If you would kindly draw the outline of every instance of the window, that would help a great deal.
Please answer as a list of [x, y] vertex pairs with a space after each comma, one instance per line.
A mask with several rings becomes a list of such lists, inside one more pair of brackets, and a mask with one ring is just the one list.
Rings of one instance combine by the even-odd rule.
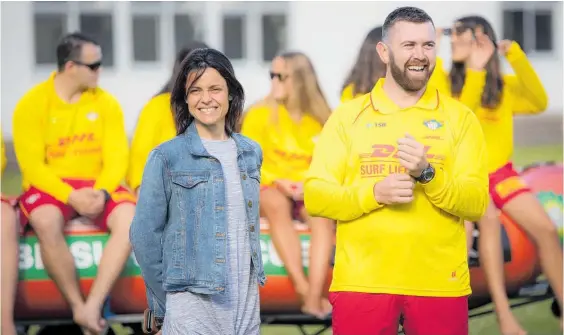
[[114, 51], [112, 15], [110, 14], [80, 14], [80, 31], [85, 34], [90, 36], [96, 40], [101, 46], [103, 57], [103, 62], [105, 67], [112, 67], [114, 64]]
[[34, 13], [34, 20], [35, 52], [35, 60], [36, 64], [56, 64], [57, 61], [56, 56], [56, 46], [60, 39], [67, 31], [67, 15], [54, 13]]
[[202, 24], [194, 16], [186, 14], [174, 14], [174, 32], [175, 54], [177, 54], [181, 49], [185, 47], [190, 43], [194, 41], [203, 41], [204, 38], [202, 29], [198, 29], [198, 26]]
[[526, 53], [535, 52], [549, 52], [553, 51], [554, 45], [554, 40], [553, 13], [555, 9], [551, 2], [544, 2], [523, 2], [509, 3], [505, 4], [506, 9], [503, 12], [503, 38], [513, 40], [519, 43]]
[[163, 6], [157, 1], [130, 1], [131, 17], [131, 30], [132, 52], [133, 62], [159, 62], [162, 56], [161, 35], [161, 24], [163, 20], [161, 16]]
[[98, 1], [87, 2], [89, 3], [64, 1], [59, 2], [51, 1], [34, 2], [33, 6], [35, 61], [36, 65], [45, 65], [54, 66], [56, 63], [56, 46], [62, 37], [66, 34], [71, 32], [80, 31], [91, 36], [100, 43], [104, 57], [104, 67], [112, 67], [114, 64], [114, 45], [113, 12], [114, 4], [110, 2]]
[[262, 57], [263, 61], [271, 61], [276, 55], [279, 52], [286, 48], [286, 16], [282, 14], [266, 14], [262, 16]]
[[245, 58], [245, 46], [246, 22], [244, 15], [225, 15], [223, 18], [223, 51], [228, 58], [235, 60], [237, 60]]
[[154, 62], [160, 59], [158, 52], [160, 49], [159, 42], [160, 26], [159, 28], [160, 18], [156, 15], [135, 15], [132, 19], [133, 60], [137, 62]]

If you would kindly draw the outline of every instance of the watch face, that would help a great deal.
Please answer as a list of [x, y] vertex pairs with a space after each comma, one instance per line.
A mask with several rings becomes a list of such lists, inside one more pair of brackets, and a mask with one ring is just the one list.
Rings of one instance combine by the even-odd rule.
[[434, 171], [432, 168], [428, 168], [424, 170], [423, 171], [420, 179], [424, 182], [428, 182], [433, 179], [434, 175]]

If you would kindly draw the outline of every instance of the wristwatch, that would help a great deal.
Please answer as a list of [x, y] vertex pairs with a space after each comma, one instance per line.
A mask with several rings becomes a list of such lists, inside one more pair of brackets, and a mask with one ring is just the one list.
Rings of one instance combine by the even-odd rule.
[[430, 163], [427, 168], [423, 169], [421, 174], [419, 177], [415, 178], [416, 181], [422, 184], [425, 184], [429, 182], [433, 179], [435, 175], [435, 170], [434, 168]]

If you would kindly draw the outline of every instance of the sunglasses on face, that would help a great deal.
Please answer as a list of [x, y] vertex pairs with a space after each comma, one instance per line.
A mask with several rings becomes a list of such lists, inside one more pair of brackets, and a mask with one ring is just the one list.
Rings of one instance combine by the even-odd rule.
[[91, 64], [87, 64], [79, 61], [71, 61], [74, 63], [80, 66], [83, 66], [87, 67], [92, 71], [97, 71], [102, 65], [102, 61], [99, 61]]
[[269, 73], [271, 80], [277, 77], [279, 81], [284, 81], [287, 77], [287, 75], [282, 75], [284, 74], [271, 72]]
[[443, 31], [443, 35], [446, 36], [451, 36], [454, 32], [454, 34], [459, 35], [470, 29], [474, 34], [474, 32], [471, 28], [464, 26], [457, 26], [453, 29], [454, 28], [445, 28]]

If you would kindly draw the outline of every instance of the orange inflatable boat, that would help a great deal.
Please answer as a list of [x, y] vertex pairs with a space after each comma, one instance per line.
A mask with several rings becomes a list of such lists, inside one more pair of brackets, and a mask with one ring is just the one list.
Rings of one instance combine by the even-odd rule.
[[[42, 263], [37, 239], [33, 232], [29, 232], [20, 240], [20, 277], [15, 314], [17, 320], [43, 320], [57, 318], [71, 318], [71, 313], [60, 292], [49, 278]], [[291, 283], [270, 239], [268, 223], [264, 220], [261, 224], [261, 239], [262, 255], [267, 276], [267, 285], [261, 289], [261, 313], [272, 314], [299, 313], [298, 301]], [[503, 246], [505, 261], [505, 272], [508, 291], [513, 292], [525, 285], [534, 282], [539, 272], [536, 250], [524, 231], [518, 227], [504, 214], [499, 213], [503, 227]], [[74, 221], [67, 228], [67, 241], [74, 256], [83, 292], [87, 294], [94, 279], [103, 249], [108, 237], [106, 233], [98, 230], [93, 226], [83, 224], [79, 221]], [[531, 186], [546, 209], [562, 232], [562, 165], [553, 164], [529, 167], [523, 171], [523, 177]], [[109, 307], [114, 314], [141, 314], [146, 307], [145, 286], [138, 266], [132, 254], [109, 298]], [[472, 295], [471, 302], [485, 299], [489, 297], [483, 271], [480, 267], [479, 258], [475, 250], [470, 256]], [[306, 226], [296, 222], [296, 228], [299, 232], [304, 252], [302, 257], [307, 271], [307, 267], [310, 232]], [[474, 250], [476, 249], [480, 231], [474, 230]], [[331, 273], [329, 273], [327, 285], [331, 279]]]

